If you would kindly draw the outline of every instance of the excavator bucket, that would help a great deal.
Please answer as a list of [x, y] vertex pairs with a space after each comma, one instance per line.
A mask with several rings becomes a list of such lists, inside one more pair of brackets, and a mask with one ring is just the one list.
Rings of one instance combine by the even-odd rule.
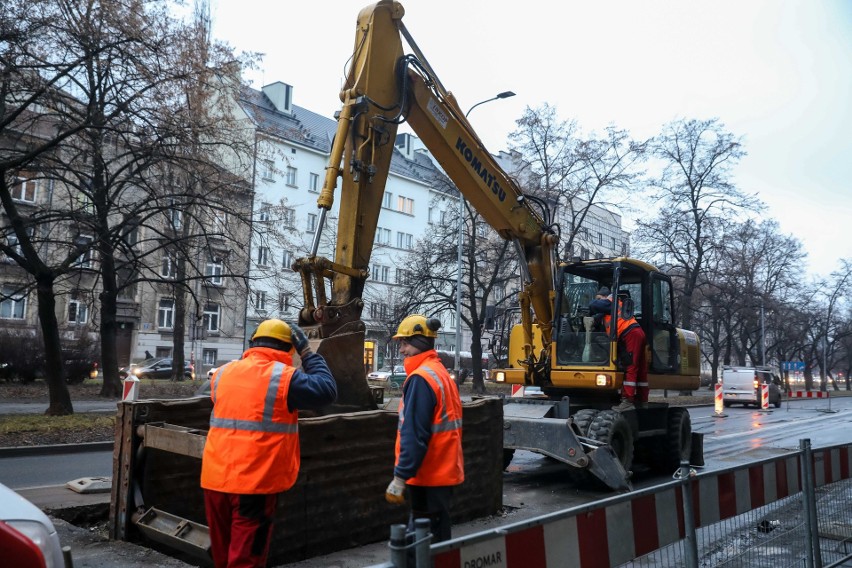
[[377, 405], [366, 378], [366, 372], [364, 364], [364, 344], [365, 336], [364, 331], [343, 333], [319, 340], [311, 340], [312, 350], [324, 357], [337, 384], [338, 396], [335, 403], [323, 409], [322, 414], [332, 414], [371, 410], [377, 410]]
[[611, 446], [601, 446], [587, 453], [589, 460], [588, 471], [608, 487], [613, 490], [618, 491], [632, 491], [632, 485], [628, 479], [628, 475]]

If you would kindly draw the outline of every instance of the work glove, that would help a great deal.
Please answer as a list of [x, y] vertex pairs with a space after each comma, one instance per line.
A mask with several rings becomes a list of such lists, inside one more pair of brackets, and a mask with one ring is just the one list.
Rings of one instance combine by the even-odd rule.
[[293, 346], [298, 353], [302, 357], [312, 352], [307, 336], [301, 328], [294, 324], [290, 324], [291, 336], [291, 341]]
[[386, 490], [385, 497], [387, 502], [392, 504], [399, 505], [404, 504], [405, 500], [404, 494], [406, 485], [403, 479], [395, 476], [392, 481], [388, 486]]

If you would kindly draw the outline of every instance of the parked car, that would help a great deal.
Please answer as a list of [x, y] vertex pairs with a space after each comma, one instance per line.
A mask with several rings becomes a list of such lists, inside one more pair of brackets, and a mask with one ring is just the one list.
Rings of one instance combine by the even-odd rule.
[[13, 562], [15, 566], [26, 568], [45, 566], [49, 568], [62, 568], [65, 563], [58, 534], [51, 520], [36, 506], [0, 482], [0, 547], [6, 562]]
[[780, 387], [781, 383], [780, 378], [773, 374], [770, 369], [755, 367], [725, 367], [722, 374], [723, 396], [723, 404], [727, 407], [737, 404], [761, 406], [761, 385], [768, 384], [768, 403], [778, 408], [781, 406], [782, 395]]
[[372, 372], [367, 375], [368, 380], [387, 383], [391, 384], [393, 386], [399, 386], [404, 382], [407, 375], [403, 365], [397, 365], [392, 368], [386, 367]]
[[[170, 379], [172, 376], [172, 358], [152, 358], [137, 364], [131, 364], [129, 368], [122, 368], [119, 373], [122, 378], [126, 377], [130, 373], [141, 379]], [[190, 362], [185, 360], [184, 365], [184, 378], [194, 379], [194, 369]]]

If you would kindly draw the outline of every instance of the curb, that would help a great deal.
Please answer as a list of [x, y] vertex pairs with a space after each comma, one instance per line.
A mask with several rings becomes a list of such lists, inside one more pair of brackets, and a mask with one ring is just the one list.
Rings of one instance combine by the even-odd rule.
[[114, 445], [114, 441], [105, 441], [103, 442], [95, 442], [76, 444], [63, 444], [31, 446], [21, 446], [0, 448], [0, 459], [8, 457], [17, 457], [41, 455], [68, 454], [113, 450]]

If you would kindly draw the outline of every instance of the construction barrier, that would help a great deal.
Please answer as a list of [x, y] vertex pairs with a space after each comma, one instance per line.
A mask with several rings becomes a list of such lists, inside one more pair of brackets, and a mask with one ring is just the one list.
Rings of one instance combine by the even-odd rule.
[[[826, 407], [815, 407], [812, 409], [821, 412], [833, 413], [838, 411], [831, 409], [831, 400], [830, 391], [793, 391], [791, 390], [787, 392], [788, 411], [790, 400], [807, 399], [827, 399]], [[803, 408], [800, 403], [797, 403], [798, 408]]]
[[762, 411], [769, 411], [769, 384], [761, 384], [761, 403], [760, 407]]
[[[724, 470], [690, 476], [686, 479], [604, 500], [431, 546], [431, 553], [435, 568], [550, 568], [566, 566], [585, 568], [612, 567], [628, 563], [642, 556], [685, 539], [690, 533], [695, 543], [694, 531], [800, 493], [807, 486], [818, 487], [849, 479], [852, 471], [852, 446], [847, 445], [811, 451], [808, 443], [808, 450]], [[810, 459], [809, 467], [801, 468]]]
[[724, 412], [723, 386], [721, 382], [717, 382], [715, 385], [714, 396], [714, 417], [724, 417], [728, 416]]

